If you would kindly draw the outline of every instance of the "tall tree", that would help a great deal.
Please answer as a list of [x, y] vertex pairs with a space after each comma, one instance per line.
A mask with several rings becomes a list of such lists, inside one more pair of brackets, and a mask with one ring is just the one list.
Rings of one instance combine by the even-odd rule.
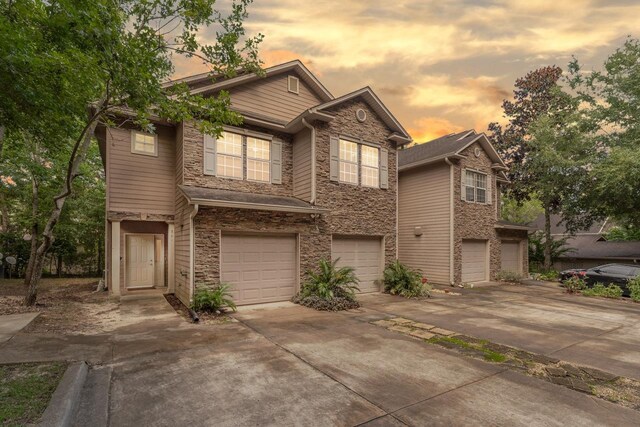
[[612, 217], [625, 227], [640, 230], [640, 41], [636, 39], [629, 39], [607, 59], [602, 70], [584, 72], [578, 61], [574, 59], [569, 66], [570, 75], [568, 81], [572, 88], [576, 90], [584, 107], [584, 121], [593, 138], [597, 141], [599, 160], [593, 164], [593, 179], [590, 186], [591, 208], [604, 210], [604, 214]]
[[[545, 268], [551, 268], [551, 214], [559, 214], [570, 233], [587, 226], [594, 220], [594, 215], [583, 210], [584, 200], [582, 193], [583, 170], [571, 163], [584, 161], [582, 149], [577, 146], [591, 142], [579, 137], [583, 125], [579, 121], [578, 101], [559, 86], [563, 71], [558, 66], [548, 66], [530, 72], [525, 76], [516, 80], [513, 100], [504, 100], [503, 105], [504, 116], [509, 120], [505, 127], [496, 122], [489, 125], [489, 136], [510, 169], [507, 173], [512, 183], [506, 189], [508, 198], [521, 205], [535, 196], [540, 200], [545, 217]], [[570, 163], [565, 163], [559, 153], [571, 159]], [[572, 170], [573, 177], [563, 175]], [[576, 154], [571, 150], [576, 143]]]
[[[35, 252], [25, 304], [34, 305], [46, 254], [53, 244], [55, 229], [93, 139], [95, 130], [99, 123], [109, 124], [115, 115], [124, 111], [140, 126], [153, 131], [149, 117], [155, 114], [173, 121], [196, 120], [203, 132], [220, 133], [223, 124], [238, 124], [242, 117], [230, 111], [229, 95], [223, 92], [217, 97], [205, 97], [191, 94], [186, 84], [177, 84], [167, 88], [162, 84], [174, 73], [174, 59], [178, 56], [201, 59], [215, 76], [233, 76], [240, 70], [260, 72], [260, 63], [256, 50], [263, 36], [246, 37], [243, 23], [251, 0], [236, 0], [229, 4], [227, 13], [215, 7], [216, 0], [58, 0], [0, 0], [0, 83], [6, 96], [0, 97], [0, 127], [5, 127], [8, 132], [24, 132], [43, 142], [51, 150], [65, 143], [70, 149], [59, 192], [54, 197], [41, 234], [41, 242]], [[208, 27], [216, 28], [215, 40], [211, 43], [202, 42], [199, 32]]]

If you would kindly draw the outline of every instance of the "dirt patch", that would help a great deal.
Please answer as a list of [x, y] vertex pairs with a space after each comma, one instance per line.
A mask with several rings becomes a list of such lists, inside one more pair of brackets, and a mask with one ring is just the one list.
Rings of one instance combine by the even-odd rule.
[[[199, 320], [196, 324], [205, 325], [217, 325], [237, 321], [225, 313], [217, 314], [202, 312], [197, 312]], [[179, 315], [186, 321], [190, 323], [193, 323], [191, 316], [187, 307], [173, 294], [164, 294], [165, 298]]]
[[20, 280], [0, 280], [0, 314], [10, 314], [30, 312], [41, 312], [40, 316], [25, 328], [22, 332], [33, 333], [89, 334], [101, 333], [111, 330], [117, 326], [119, 314], [118, 310], [119, 304], [109, 299], [108, 292], [95, 292], [96, 287], [99, 279], [92, 278], [72, 279], [43, 279], [39, 291], [36, 305], [32, 307], [26, 307], [21, 304], [25, 294], [25, 289]]

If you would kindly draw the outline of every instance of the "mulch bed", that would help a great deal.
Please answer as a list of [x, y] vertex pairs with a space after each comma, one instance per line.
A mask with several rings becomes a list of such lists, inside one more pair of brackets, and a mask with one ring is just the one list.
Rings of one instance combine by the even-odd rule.
[[[209, 325], [217, 325], [237, 321], [226, 313], [217, 314], [205, 312], [198, 312], [199, 321], [194, 324]], [[189, 309], [173, 294], [165, 294], [165, 298], [178, 314], [189, 323], [194, 323], [189, 312]]]

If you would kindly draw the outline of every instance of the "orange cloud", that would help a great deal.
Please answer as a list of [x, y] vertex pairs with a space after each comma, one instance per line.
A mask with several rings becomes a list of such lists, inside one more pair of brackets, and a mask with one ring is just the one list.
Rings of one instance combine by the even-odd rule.
[[269, 67], [294, 60], [301, 60], [312, 72], [318, 76], [322, 75], [321, 71], [314, 67], [314, 61], [295, 52], [283, 49], [267, 50], [260, 50], [260, 58], [264, 63], [265, 68]]
[[461, 126], [453, 123], [446, 119], [437, 117], [426, 117], [414, 121], [412, 126], [407, 129], [415, 142], [420, 143], [428, 141], [451, 133], [460, 132], [466, 130]]

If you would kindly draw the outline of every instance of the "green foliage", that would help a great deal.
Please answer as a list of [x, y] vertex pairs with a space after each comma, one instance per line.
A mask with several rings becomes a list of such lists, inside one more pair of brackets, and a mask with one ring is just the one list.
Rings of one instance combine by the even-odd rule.
[[9, 364], [0, 366], [0, 425], [9, 426], [33, 425], [37, 423], [47, 406], [66, 369], [66, 363], [29, 363], [25, 364]]
[[549, 281], [556, 281], [559, 277], [559, 272], [555, 270], [546, 270], [548, 271], [543, 271], [539, 272], [536, 276], [538, 280]]
[[407, 298], [430, 296], [429, 292], [430, 288], [428, 284], [422, 282], [423, 278], [422, 273], [403, 264], [400, 261], [396, 260], [386, 267], [384, 271], [384, 287], [385, 291], [393, 295], [400, 295]]
[[625, 225], [621, 226], [617, 226], [613, 227], [609, 230], [605, 236], [607, 240], [612, 241], [640, 241], [640, 229], [632, 225]]
[[596, 283], [593, 287], [582, 290], [582, 295], [589, 296], [599, 296], [601, 297], [618, 299], [618, 298], [622, 297], [623, 291], [620, 287], [615, 284], [610, 284], [606, 286], [602, 283]]
[[436, 336], [427, 340], [429, 343], [441, 345], [445, 347], [451, 348], [452, 346], [467, 350], [474, 350], [480, 353], [486, 361], [497, 363], [501, 363], [507, 360], [507, 356], [489, 348], [490, 343], [485, 340], [474, 340], [473, 342], [469, 342], [457, 337]]
[[575, 293], [578, 291], [585, 289], [586, 285], [585, 281], [577, 276], [573, 276], [563, 282], [563, 284], [565, 288], [568, 293]]
[[632, 300], [636, 302], [640, 302], [640, 276], [635, 277], [635, 278], [628, 281], [627, 286], [630, 291], [630, 296]]
[[584, 70], [577, 60], [572, 61], [569, 66], [570, 75], [568, 81], [572, 89], [576, 91], [583, 106], [583, 119], [588, 128], [590, 136], [596, 141], [599, 157], [593, 163], [591, 184], [586, 190], [591, 199], [591, 208], [601, 210], [602, 215], [608, 215], [623, 223], [633, 224], [635, 228], [640, 227], [640, 191], [636, 183], [640, 181], [640, 146], [637, 139], [640, 134], [640, 47], [640, 40], [630, 38], [607, 58], [601, 70]]
[[226, 309], [236, 310], [236, 306], [229, 292], [230, 285], [222, 283], [213, 287], [202, 285], [198, 286], [194, 294], [192, 305], [192, 309], [196, 311], [210, 312], [212, 313], [224, 311]]
[[531, 199], [527, 200], [519, 201], [507, 194], [502, 197], [501, 215], [504, 220], [520, 224], [527, 224], [533, 222], [543, 211], [542, 205], [535, 195], [530, 195]]
[[300, 293], [301, 297], [315, 296], [325, 300], [329, 300], [335, 298], [344, 298], [348, 300], [355, 301], [355, 292], [359, 290], [357, 286], [359, 280], [355, 274], [355, 268], [346, 266], [338, 268], [337, 263], [339, 259], [332, 261], [320, 259], [317, 271], [307, 271], [307, 280], [302, 286]]
[[498, 272], [497, 272], [495, 278], [496, 276], [496, 280], [505, 282], [514, 283], [520, 283], [524, 276], [520, 273], [509, 271], [502, 270]]
[[[528, 249], [529, 253], [529, 262], [533, 270], [534, 269], [541, 269], [544, 263], [544, 251], [546, 238], [543, 231], [537, 231], [529, 235], [529, 245]], [[566, 246], [567, 238], [560, 238], [558, 239], [551, 239], [551, 261], [554, 262], [566, 253], [569, 253], [575, 249]]]

